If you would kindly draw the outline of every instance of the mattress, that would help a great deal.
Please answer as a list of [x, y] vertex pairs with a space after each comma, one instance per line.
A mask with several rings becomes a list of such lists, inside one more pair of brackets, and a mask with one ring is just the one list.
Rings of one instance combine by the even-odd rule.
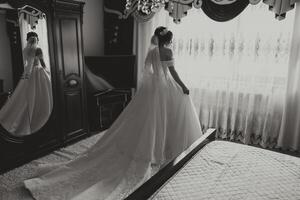
[[157, 200], [199, 200], [203, 199], [208, 200], [232, 200], [236, 199], [241, 200], [268, 200], [272, 199], [285, 200], [300, 200], [300, 158], [295, 157], [267, 150], [235, 143], [222, 141], [213, 141], [200, 150], [189, 162], [164, 184], [150, 199]]

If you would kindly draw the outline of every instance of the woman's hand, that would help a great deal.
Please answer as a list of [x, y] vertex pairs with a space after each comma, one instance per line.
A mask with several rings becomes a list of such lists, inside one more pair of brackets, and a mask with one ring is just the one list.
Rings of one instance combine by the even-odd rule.
[[185, 87], [181, 88], [183, 89], [183, 93], [187, 95], [189, 95], [189, 89]]

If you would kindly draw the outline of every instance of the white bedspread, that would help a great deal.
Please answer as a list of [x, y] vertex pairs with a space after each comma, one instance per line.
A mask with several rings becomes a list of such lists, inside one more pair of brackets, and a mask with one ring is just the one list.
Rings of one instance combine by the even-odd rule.
[[258, 148], [229, 142], [219, 141], [214, 141], [205, 146], [190, 162], [167, 182], [151, 199], [160, 200], [199, 200], [203, 199], [208, 200], [261, 200], [269, 200], [273, 199], [284, 200], [300, 200], [300, 158], [290, 156]]

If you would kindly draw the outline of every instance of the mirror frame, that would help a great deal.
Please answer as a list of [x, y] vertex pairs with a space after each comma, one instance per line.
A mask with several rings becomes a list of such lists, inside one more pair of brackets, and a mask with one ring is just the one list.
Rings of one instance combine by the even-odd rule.
[[[47, 22], [47, 31], [49, 54], [49, 59], [51, 74], [52, 95], [53, 101], [53, 106], [51, 114], [49, 117], [47, 122], [43, 125], [41, 129], [27, 136], [19, 137], [13, 135], [4, 129], [0, 125], [0, 140], [4, 140], [9, 144], [5, 144], [6, 147], [10, 144], [23, 144], [27, 144], [33, 148], [32, 144], [38, 144], [43, 135], [52, 132], [53, 135], [56, 131], [54, 130], [55, 124], [54, 116], [56, 116], [56, 104], [57, 94], [56, 90], [57, 86], [56, 82], [57, 78], [56, 73], [56, 69], [54, 49], [53, 30], [53, 24], [52, 19], [54, 14], [54, 5], [51, 0], [0, 0], [0, 4], [7, 3], [12, 7], [16, 9], [20, 8], [26, 5], [29, 5], [39, 10], [44, 13], [45, 13]], [[0, 145], [3, 146], [2, 141], [0, 141]]]

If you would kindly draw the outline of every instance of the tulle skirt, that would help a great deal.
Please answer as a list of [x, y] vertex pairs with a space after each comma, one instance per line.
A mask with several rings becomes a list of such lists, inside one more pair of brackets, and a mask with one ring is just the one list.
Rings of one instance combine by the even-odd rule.
[[21, 78], [16, 87], [11, 97], [7, 101], [0, 111], [0, 123], [7, 131], [16, 136], [22, 136], [29, 135], [39, 130], [47, 121], [51, 113], [53, 105], [52, 90], [50, 75], [42, 68], [43, 67], [39, 65], [33, 67], [30, 77], [26, 78]]

